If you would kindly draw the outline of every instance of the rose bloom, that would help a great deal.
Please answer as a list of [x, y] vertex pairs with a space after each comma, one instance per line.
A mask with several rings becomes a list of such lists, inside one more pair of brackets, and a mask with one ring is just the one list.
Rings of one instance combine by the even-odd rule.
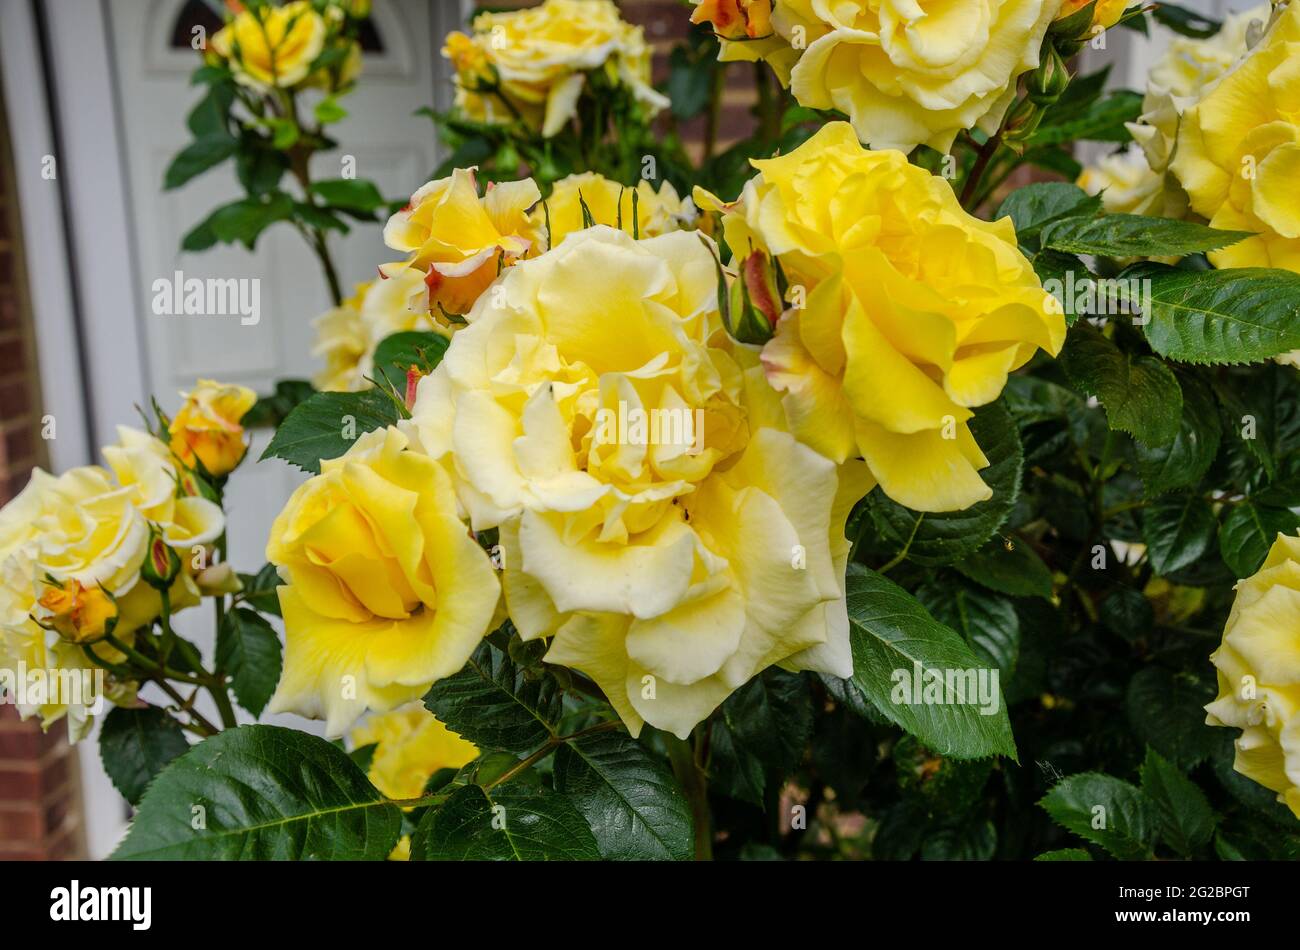
[[863, 465], [838, 466], [792, 438], [752, 348], [736, 346], [721, 328], [715, 259], [699, 234], [677, 232], [638, 241], [605, 225], [574, 233], [548, 254], [517, 264], [477, 304], [436, 370], [421, 381], [410, 424], [426, 453], [447, 463], [474, 530], [498, 527], [504, 562], [504, 591], [511, 618], [524, 639], [551, 638], [546, 661], [582, 670], [597, 682], [633, 735], [646, 722], [684, 737], [736, 688], [773, 663], [846, 675], [852, 671], [842, 582], [848, 547], [843, 528], [850, 508], [871, 486]]
[[557, 246], [568, 234], [584, 229], [582, 202], [586, 204], [596, 224], [617, 227], [629, 234], [633, 234], [633, 191], [637, 196], [636, 211], [637, 237], [651, 237], [692, 226], [697, 215], [691, 198], [682, 201], [671, 182], [664, 180], [657, 191], [646, 180], [640, 180], [633, 189], [592, 172], [569, 175], [555, 184], [551, 195], [535, 208], [532, 215], [534, 225], [545, 229], [548, 219], [550, 227], [548, 247]]
[[1300, 4], [1293, 3], [1281, 10], [1265, 37], [1196, 104], [1184, 113], [1171, 167], [1188, 194], [1192, 209], [1216, 228], [1257, 232], [1255, 236], [1207, 255], [1215, 267], [1275, 267], [1300, 272], [1300, 100]]
[[365, 709], [387, 711], [421, 696], [435, 680], [458, 672], [488, 630], [499, 600], [499, 586], [488, 556], [460, 522], [449, 478], [436, 462], [408, 448], [408, 438], [392, 427], [363, 434], [344, 457], [322, 462], [322, 471], [295, 491], [272, 526], [266, 554], [286, 583], [278, 588], [286, 635], [284, 672], [268, 710], [325, 719], [329, 736], [340, 736]]
[[696, 6], [691, 17], [691, 23], [709, 23], [719, 38], [732, 40], [744, 38], [750, 40], [766, 38], [772, 34], [771, 20], [772, 0], [695, 0]]
[[184, 403], [169, 425], [170, 449], [185, 467], [196, 468], [196, 462], [211, 476], [220, 477], [229, 473], [241, 462], [247, 449], [240, 421], [258, 399], [253, 391], [243, 386], [222, 384], [212, 380], [200, 379], [193, 390], [181, 393]]
[[759, 172], [729, 206], [697, 188], [697, 205], [722, 209], [726, 241], [732, 249], [752, 248], [777, 257], [789, 283], [803, 299], [781, 313], [774, 337], [763, 348], [762, 361], [772, 385], [781, 392], [791, 430], [804, 442], [837, 462], [861, 455], [887, 495], [912, 509], [935, 512], [961, 509], [992, 496], [977, 471], [989, 464], [967, 427], [973, 408], [997, 400], [1011, 371], [1025, 364], [1037, 349], [1058, 353], [1065, 337], [1065, 319], [1018, 248], [1010, 219], [989, 223], [965, 213], [947, 182], [909, 163], [903, 152], [864, 150], [848, 123], [829, 123], [789, 155], [752, 163]]
[[625, 23], [611, 0], [547, 0], [539, 5], [509, 12], [481, 13], [474, 18], [470, 37], [455, 31], [448, 36], [443, 53], [457, 68], [456, 108], [476, 121], [499, 123], [522, 119], [549, 139], [577, 115], [577, 103], [589, 81], [587, 73], [600, 69], [610, 81], [626, 87], [651, 116], [668, 105], [667, 99], [653, 89], [650, 79], [650, 50], [641, 28]]
[[261, 10], [246, 9], [210, 38], [209, 48], [222, 58], [229, 60], [237, 81], [262, 90], [295, 86], [307, 78], [312, 64], [323, 50], [328, 32], [326, 23], [307, 0], [295, 0], [280, 7], [269, 6]]
[[1278, 794], [1278, 799], [1300, 818], [1300, 538], [1279, 535], [1258, 573], [1240, 582], [1220, 646], [1210, 657], [1218, 672], [1219, 696], [1206, 707], [1209, 725], [1234, 727], [1243, 730], [1236, 741], [1235, 770]]
[[1248, 52], [1247, 35], [1260, 30], [1271, 14], [1268, 2], [1247, 11], [1226, 15], [1221, 29], [1214, 36], [1203, 39], [1175, 36], [1148, 74], [1141, 115], [1137, 121], [1125, 124], [1142, 151], [1138, 155], [1106, 156], [1097, 165], [1086, 168], [1077, 183], [1091, 194], [1101, 194], [1105, 210], [1114, 213], [1131, 213], [1176, 218], [1188, 216], [1188, 196], [1169, 168], [1183, 112], [1200, 98]]
[[411, 300], [420, 300], [427, 290], [424, 277], [417, 269], [406, 269], [387, 279], [379, 279], [358, 284], [352, 297], [314, 320], [317, 338], [311, 354], [324, 358], [325, 366], [313, 379], [314, 386], [321, 391], [357, 391], [371, 387], [368, 378], [374, 375], [373, 356], [376, 348], [383, 339], [395, 333], [409, 331], [450, 332], [442, 315], [411, 309]]
[[1061, 0], [967, 0], [927, 6], [912, 0], [848, 0], [837, 4], [820, 0], [776, 0], [770, 21], [776, 37], [765, 40], [724, 42], [723, 59], [767, 59], [801, 105], [819, 109], [836, 109], [847, 114], [861, 141], [875, 148], [896, 148], [907, 152], [921, 143], [946, 153], [959, 131], [977, 126], [992, 133], [1015, 98], [1017, 77], [1039, 65], [1039, 51], [1047, 29], [1059, 11]]
[[441, 769], [458, 769], [477, 758], [479, 751], [474, 745], [450, 730], [419, 702], [406, 705], [387, 713], [369, 715], [350, 732], [350, 745], [355, 749], [374, 744], [375, 748], [368, 773], [369, 780], [387, 797], [400, 800], [417, 798], [422, 794], [429, 779]]
[[426, 287], [411, 300], [410, 307], [444, 317], [466, 313], [502, 268], [538, 250], [541, 231], [528, 214], [542, 196], [533, 179], [489, 184], [486, 193], [480, 198], [474, 169], [455, 169], [450, 177], [429, 182], [416, 191], [407, 206], [393, 215], [384, 228], [384, 242], [394, 250], [408, 253], [406, 260], [379, 266], [381, 277], [392, 278], [409, 269], [421, 274]]

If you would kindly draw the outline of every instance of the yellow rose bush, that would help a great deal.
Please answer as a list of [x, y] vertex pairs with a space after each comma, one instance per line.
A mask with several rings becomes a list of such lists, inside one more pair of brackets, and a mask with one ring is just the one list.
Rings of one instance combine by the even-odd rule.
[[[1, 660], [92, 675], [92, 689], [74, 701], [27, 694], [23, 714], [67, 718], [78, 735], [101, 719], [106, 768], [138, 810], [118, 857], [386, 860], [1281, 859], [1300, 854], [1296, 671], [1300, 545], [1299, 274], [1291, 263], [1297, 19], [1294, 2], [1241, 10], [1219, 21], [1174, 7], [1068, 0], [700, 0], [679, 10], [683, 40], [649, 40], [607, 0], [552, 0], [479, 15], [441, 45], [455, 72], [450, 111], [430, 113], [448, 151], [405, 204], [347, 178], [318, 182], [306, 172], [319, 127], [258, 127], [300, 186], [288, 201], [322, 265], [333, 306], [316, 321], [317, 383], [281, 380], [270, 397], [200, 379], [171, 418], [155, 406], [149, 432], [123, 429], [101, 468], [37, 476], [0, 516]], [[261, 463], [300, 470], [266, 536], [264, 568], [242, 574], [227, 563], [222, 492], [256, 437]], [[306, 75], [288, 86], [252, 85], [259, 47], [250, 40], [241, 67], [217, 59], [200, 78], [278, 118], [330, 94]], [[1078, 54], [1127, 27], [1165, 43], [1143, 96]], [[380, 222], [385, 251], [336, 265], [323, 238], [336, 217]], [[217, 640], [202, 652], [171, 615], [211, 602]], [[365, 10], [318, 0], [310, 11], [343, 30]], [[233, 210], [202, 226], [193, 242], [220, 241]], [[208, 804], [202, 829], [188, 820], [199, 783]], [[280, 198], [250, 187], [260, 215]], [[258, 4], [255, 16], [287, 15], [291, 5]], [[345, 297], [338, 276], [368, 278]]]

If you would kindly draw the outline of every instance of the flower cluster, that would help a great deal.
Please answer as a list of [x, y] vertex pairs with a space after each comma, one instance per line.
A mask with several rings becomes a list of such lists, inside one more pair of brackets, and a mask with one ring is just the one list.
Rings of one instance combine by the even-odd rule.
[[212, 36], [207, 46], [209, 60], [214, 63], [227, 63], [238, 82], [260, 92], [282, 89], [320, 88], [332, 93], [345, 90], [356, 80], [361, 68], [361, 46], [351, 34], [351, 24], [369, 14], [369, 4], [336, 0], [314, 3], [310, 0], [293, 0], [282, 5], [252, 4], [243, 8]]
[[[170, 424], [171, 447], [152, 433], [120, 426], [118, 443], [102, 449], [108, 467], [83, 466], [54, 477], [37, 468], [23, 491], [0, 511], [0, 669], [42, 671], [51, 681], [43, 696], [23, 698], [23, 689], [13, 690], [22, 715], [39, 714], [45, 727], [67, 715], [74, 740], [84, 735], [101, 700], [128, 701], [138, 685], [117, 675], [112, 668], [126, 658], [123, 651], [161, 615], [196, 605], [204, 593], [227, 585], [228, 579], [213, 557], [214, 546], [225, 530], [225, 516], [206, 477], [226, 474], [244, 454], [239, 419], [252, 403], [251, 391], [201, 381]], [[102, 691], [93, 674], [107, 670]]]
[[579, 101], [596, 82], [627, 90], [649, 117], [669, 103], [650, 85], [650, 50], [641, 29], [623, 21], [611, 0], [546, 0], [540, 5], [516, 11], [478, 14], [473, 21], [471, 34], [453, 32], [447, 37], [443, 53], [453, 63], [457, 74], [456, 109], [463, 115], [483, 123], [523, 122], [546, 138], [553, 137], [579, 115]]

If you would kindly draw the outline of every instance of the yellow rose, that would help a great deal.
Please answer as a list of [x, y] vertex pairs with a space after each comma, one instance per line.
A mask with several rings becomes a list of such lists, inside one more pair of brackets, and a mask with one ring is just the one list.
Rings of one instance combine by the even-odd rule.
[[1300, 4], [1294, 3], [1283, 9], [1263, 40], [1195, 105], [1184, 114], [1171, 167], [1188, 194], [1192, 209], [1216, 228], [1257, 232], [1255, 236], [1208, 255], [1215, 267], [1273, 267], [1300, 271], [1300, 148]]
[[404, 331], [430, 331], [449, 334], [445, 317], [431, 315], [426, 309], [412, 310], [412, 299], [419, 301], [427, 291], [424, 277], [417, 269], [406, 269], [389, 278], [357, 284], [353, 296], [315, 320], [317, 340], [311, 353], [324, 358], [326, 366], [314, 379], [315, 388], [325, 391], [356, 391], [370, 387], [367, 377], [374, 377], [373, 357], [375, 349], [387, 336]]
[[847, 114], [861, 140], [875, 148], [896, 148], [907, 151], [922, 143], [947, 152], [958, 131], [978, 126], [992, 133], [1015, 98], [1017, 77], [1038, 65], [1042, 40], [1060, 5], [1060, 0], [968, 0], [929, 5], [910, 0], [850, 0], [833, 4], [820, 0], [776, 0], [771, 20], [778, 41], [726, 42], [722, 59], [767, 58], [784, 82], [787, 68], [790, 88], [800, 104], [817, 109], [836, 109]]
[[474, 745], [450, 730], [420, 703], [412, 703], [387, 713], [369, 716], [349, 734], [353, 749], [376, 744], [367, 777], [387, 797], [400, 800], [420, 797], [430, 777], [441, 769], [458, 769], [477, 758], [479, 751]]
[[1279, 535], [1258, 573], [1238, 583], [1236, 597], [1226, 624], [1222, 644], [1210, 657], [1218, 672], [1219, 696], [1206, 707], [1208, 724], [1242, 729], [1236, 744], [1235, 770], [1278, 794], [1278, 799], [1300, 818], [1300, 538]]
[[842, 582], [848, 549], [843, 530], [849, 509], [871, 486], [863, 465], [837, 466], [791, 437], [753, 351], [733, 344], [720, 325], [715, 259], [697, 234], [677, 232], [638, 241], [605, 225], [572, 234], [554, 250], [509, 269], [492, 293], [481, 298], [434, 373], [421, 381], [410, 424], [428, 455], [446, 461], [475, 530], [499, 527], [504, 561], [503, 589], [512, 620], [523, 638], [552, 637], [546, 661], [581, 669], [599, 684], [633, 735], [647, 722], [683, 737], [737, 688], [772, 663], [845, 675], [851, 670]]
[[[1117, 23], [1123, 14], [1131, 5], [1131, 0], [1096, 0], [1096, 4], [1093, 14], [1093, 27], [1109, 28]], [[1058, 15], [1055, 19], [1060, 20], [1073, 16], [1094, 0], [1065, 0]]]
[[553, 193], [532, 212], [533, 223], [544, 230], [548, 219], [550, 224], [549, 247], [557, 246], [568, 234], [584, 229], [581, 205], [584, 201], [595, 223], [613, 227], [618, 226], [628, 234], [633, 234], [633, 190], [637, 194], [636, 214], [637, 234], [641, 237], [652, 237], [693, 225], [696, 214], [690, 198], [683, 202], [670, 182], [664, 179], [657, 193], [648, 181], [640, 180], [633, 189], [593, 172], [569, 175], [555, 183]]
[[[39, 715], [44, 728], [67, 716], [71, 740], [76, 742], [88, 732], [103, 698], [126, 702], [134, 692], [134, 685], [115, 683], [98, 673], [79, 645], [35, 623], [33, 613], [52, 620], [51, 610], [37, 602], [49, 589], [49, 575], [61, 586], [100, 593], [99, 583], [122, 590], [145, 586], [136, 582], [149, 532], [138, 512], [118, 504], [129, 497], [130, 489], [115, 489], [101, 468], [75, 469], [57, 479], [36, 468], [24, 490], [0, 510], [0, 669], [40, 671], [50, 691], [43, 697], [14, 697], [22, 718]], [[77, 623], [72, 623], [76, 603], [59, 621], [70, 633], [94, 634], [103, 604], [83, 597]], [[110, 646], [99, 643], [90, 648], [109, 663], [121, 662], [125, 657]], [[131, 629], [120, 621], [115, 633], [130, 642]], [[65, 603], [51, 596], [50, 605], [57, 609]], [[98, 687], [105, 680], [105, 692]]]
[[759, 172], [730, 206], [697, 189], [697, 205], [724, 208], [723, 224], [729, 247], [758, 249], [777, 257], [795, 296], [761, 354], [770, 382], [781, 393], [791, 429], [801, 440], [836, 462], [862, 455], [884, 491], [899, 503], [921, 511], [957, 511], [992, 495], [977, 471], [989, 464], [967, 427], [973, 408], [996, 400], [1011, 371], [1025, 364], [1039, 347], [1055, 355], [1065, 340], [1064, 318], [1019, 250], [1010, 219], [987, 223], [964, 212], [947, 182], [909, 164], [902, 152], [864, 150], [847, 123], [830, 123], [787, 156], [752, 163]]
[[455, 32], [449, 35], [443, 53], [457, 68], [456, 108], [477, 121], [500, 123], [521, 119], [548, 138], [558, 133], [577, 113], [577, 103], [587, 84], [589, 71], [602, 70], [609, 81], [625, 86], [651, 115], [668, 105], [667, 99], [653, 89], [650, 79], [651, 51], [641, 28], [625, 23], [611, 0], [547, 0], [539, 5], [515, 11], [481, 13], [473, 19], [471, 36]]
[[65, 639], [76, 644], [91, 643], [102, 639], [112, 631], [118, 615], [116, 603], [100, 588], [84, 588], [76, 579], [59, 584], [48, 582], [37, 601], [40, 610], [37, 619], [48, 628], [52, 628]]
[[244, 386], [224, 385], [212, 380], [200, 379], [193, 390], [181, 394], [185, 402], [169, 425], [171, 450], [185, 467], [196, 468], [196, 459], [211, 476], [219, 477], [228, 474], [241, 462], [247, 449], [240, 421], [256, 401], [256, 394]]
[[408, 253], [407, 260], [379, 266], [381, 277], [392, 278], [410, 269], [419, 272], [425, 285], [410, 306], [442, 317], [465, 314], [503, 268], [537, 250], [540, 231], [527, 214], [540, 199], [540, 193], [533, 179], [490, 184], [484, 197], [479, 197], [474, 169], [455, 169], [450, 177], [428, 182], [413, 195], [409, 204], [390, 218], [384, 229], [384, 242], [394, 250]]
[[1178, 218], [1188, 215], [1187, 195], [1169, 168], [1183, 112], [1193, 104], [1248, 52], [1248, 35], [1261, 29], [1271, 13], [1267, 3], [1244, 12], [1227, 15], [1220, 30], [1214, 36], [1202, 39], [1175, 36], [1149, 73], [1140, 118], [1126, 125], [1144, 155], [1148, 173], [1144, 175], [1136, 158], [1127, 173], [1122, 173], [1115, 162], [1088, 170], [1088, 183], [1094, 188], [1109, 184], [1115, 191], [1102, 197], [1106, 210]]
[[209, 46], [220, 57], [229, 60], [236, 79], [243, 84], [260, 89], [293, 87], [307, 78], [313, 63], [323, 50], [327, 34], [327, 25], [308, 0], [295, 0], [280, 7], [270, 6], [244, 10], [211, 38]]
[[1095, 164], [1084, 169], [1077, 181], [1078, 186], [1091, 195], [1101, 195], [1103, 205], [1108, 212], [1182, 218], [1187, 212], [1187, 199], [1181, 188], [1165, 188], [1165, 177], [1152, 171], [1144, 156], [1131, 154], [1105, 155]]
[[423, 694], [433, 681], [458, 672], [488, 630], [499, 599], [499, 586], [489, 560], [457, 516], [456, 501], [448, 477], [436, 462], [407, 448], [408, 439], [395, 428], [367, 433], [343, 457], [322, 462], [322, 473], [298, 487], [272, 526], [266, 558], [276, 565], [285, 584], [278, 589], [286, 630], [285, 670], [269, 710], [326, 719], [328, 735], [340, 736], [365, 709], [388, 711]]

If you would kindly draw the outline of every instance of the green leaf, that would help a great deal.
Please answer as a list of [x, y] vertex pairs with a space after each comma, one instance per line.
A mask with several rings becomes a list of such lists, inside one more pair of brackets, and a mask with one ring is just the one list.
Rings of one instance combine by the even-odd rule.
[[995, 539], [976, 552], [954, 563], [953, 567], [960, 573], [993, 591], [1019, 597], [1039, 597], [1050, 599], [1053, 592], [1052, 572], [1026, 541], [1005, 542]]
[[692, 811], [667, 764], [635, 740], [623, 733], [598, 733], [568, 741], [557, 752], [554, 765], [555, 789], [570, 800], [592, 829], [602, 858], [609, 860], [689, 860], [695, 855]]
[[283, 175], [287, 168], [287, 163], [283, 154], [267, 148], [259, 141], [252, 144], [246, 139], [236, 158], [236, 172], [241, 184], [250, 195], [257, 196], [268, 194], [276, 190]]
[[[223, 81], [213, 83], [187, 116], [186, 125], [192, 136], [196, 139], [232, 138], [229, 128], [229, 112], [235, 98], [235, 87], [233, 82]], [[229, 79], [228, 73], [225, 78]]]
[[[749, 803], [761, 808], [767, 776], [762, 762], [753, 754], [741, 747], [728, 726], [724, 718], [713, 720], [710, 733], [710, 791]], [[854, 688], [850, 687], [856, 700], [860, 703], [865, 702]]]
[[1203, 496], [1193, 491], [1159, 497], [1148, 504], [1142, 513], [1143, 537], [1151, 565], [1157, 574], [1164, 576], [1169, 575], [1196, 562], [1208, 551], [1215, 542], [1219, 526], [1211, 505]]
[[741, 751], [754, 755], [767, 766], [783, 774], [792, 771], [799, 763], [812, 732], [813, 710], [807, 686], [800, 676], [777, 669], [771, 669], [756, 676], [729, 696], [722, 708], [724, 718]]
[[171, 761], [189, 750], [190, 746], [179, 723], [160, 707], [148, 706], [144, 708], [112, 707], [104, 719], [99, 738], [100, 755], [105, 771], [126, 800], [133, 805], [137, 805], [155, 776]]
[[1103, 848], [1114, 856], [1123, 860], [1142, 860], [1150, 857], [1158, 823], [1156, 807], [1142, 791], [1128, 783], [1108, 775], [1092, 772], [1071, 776], [1058, 783], [1039, 803], [1051, 817], [1068, 830]]
[[1077, 256], [1053, 250], [1041, 250], [1032, 257], [1032, 265], [1044, 288], [1056, 298], [1066, 318], [1066, 325], [1071, 327], [1082, 313], [1076, 307], [1080, 294], [1086, 295], [1090, 286], [1095, 286], [1095, 277]]
[[320, 473], [320, 461], [340, 457], [351, 447], [356, 438], [370, 431], [395, 424], [401, 417], [397, 406], [388, 394], [377, 389], [354, 393], [328, 392], [316, 393], [295, 407], [280, 425], [260, 459], [280, 458], [310, 473]]
[[926, 835], [921, 848], [921, 859], [929, 861], [988, 861], [993, 858], [997, 844], [997, 833], [991, 821], [968, 821], [957, 825], [943, 828]]
[[1170, 490], [1197, 485], [1217, 456], [1221, 437], [1221, 425], [1218, 405], [1209, 386], [1188, 372], [1178, 372], [1177, 376], [1183, 396], [1178, 432], [1171, 442], [1149, 445], [1138, 442], [1135, 448], [1139, 470], [1147, 497], [1154, 497]]
[[1134, 91], [1120, 89], [1086, 103], [1068, 104], [1064, 95], [1058, 108], [1048, 110], [1038, 128], [1030, 138], [1028, 144], [1034, 150], [1085, 140], [1121, 143], [1131, 141], [1131, 134], [1125, 124], [1137, 121], [1142, 112], [1142, 95]]
[[930, 583], [917, 590], [916, 596], [935, 619], [959, 633], [981, 659], [998, 667], [1003, 682], [1009, 682], [1014, 672], [1019, 651], [1020, 634], [1019, 619], [1012, 603], [1007, 599], [972, 586], [946, 579]]
[[1177, 768], [1152, 749], [1148, 748], [1146, 758], [1140, 770], [1141, 786], [1143, 791], [1154, 803], [1158, 811], [1161, 836], [1174, 850], [1188, 858], [1209, 842], [1214, 833], [1216, 820], [1213, 810], [1201, 789], [1189, 779]]
[[321, 197], [329, 206], [363, 212], [372, 212], [385, 206], [386, 202], [373, 182], [363, 179], [332, 179], [314, 182], [311, 187], [312, 192]]
[[1016, 229], [1017, 238], [1022, 243], [1037, 236], [1045, 225], [1069, 215], [1093, 214], [1102, 208], [1100, 198], [1089, 195], [1076, 185], [1064, 182], [1038, 182], [1016, 189], [1006, 199], [997, 212], [995, 219], [1010, 216]]
[[277, 569], [273, 564], [268, 563], [261, 568], [257, 574], [238, 574], [243, 587], [238, 596], [256, 610], [262, 613], [282, 617], [278, 596], [278, 588], [281, 582]]
[[592, 832], [583, 817], [566, 797], [543, 787], [524, 789], [509, 784], [489, 791], [476, 784], [458, 788], [440, 808], [429, 810], [412, 836], [411, 854], [412, 860], [508, 860], [527, 861], [596, 860], [601, 856]]
[[1067, 848], [1044, 852], [1033, 859], [1037, 861], [1048, 862], [1061, 861], [1092, 861], [1091, 855], [1086, 850], [1078, 848]]
[[254, 248], [259, 235], [268, 226], [291, 216], [294, 202], [287, 194], [276, 192], [268, 196], [251, 197], [219, 207], [183, 239], [182, 248], [188, 251], [203, 250], [215, 243], [242, 243], [250, 250]]
[[1175, 4], [1162, 1], [1151, 9], [1157, 22], [1184, 36], [1200, 39], [1205, 39], [1216, 35], [1222, 27], [1222, 22]]
[[917, 512], [896, 503], [877, 488], [865, 499], [871, 516], [886, 543], [898, 550], [906, 549], [908, 559], [922, 565], [939, 565], [954, 562], [981, 548], [1005, 522], [1018, 498], [1023, 457], [1016, 424], [1002, 401], [976, 409], [970, 424], [970, 430], [991, 464], [979, 473], [993, 493], [991, 498], [961, 511], [938, 513]]
[[240, 705], [256, 717], [260, 715], [278, 684], [282, 670], [282, 654], [280, 641], [276, 632], [261, 615], [247, 608], [235, 608], [226, 614], [217, 638], [216, 653], [218, 668], [231, 677], [232, 689]]
[[275, 392], [266, 396], [261, 396], [240, 422], [246, 428], [273, 428], [278, 426], [296, 406], [317, 392], [309, 381], [298, 379], [282, 379], [275, 382]]
[[1263, 506], [1250, 501], [1235, 504], [1224, 519], [1219, 531], [1220, 551], [1224, 561], [1238, 578], [1245, 578], [1255, 573], [1263, 563], [1278, 534], [1293, 534], [1300, 523], [1300, 516], [1289, 509]]
[[[976, 681], [983, 664], [957, 633], [935, 620], [913, 597], [893, 583], [858, 564], [851, 564], [845, 577], [854, 671], [851, 681], [882, 714], [940, 754], [957, 758], [978, 758], [995, 755], [1017, 756], [1000, 687], [991, 698], [998, 706], [991, 714], [985, 714], [977, 701], [935, 703], [917, 702], [911, 686], [919, 664], [922, 682], [915, 687], [924, 701], [924, 686], [935, 677], [942, 679], [952, 670], [953, 680]], [[946, 691], [939, 696], [948, 700]]]
[[1176, 673], [1159, 666], [1147, 666], [1134, 675], [1128, 686], [1125, 703], [1129, 722], [1136, 736], [1181, 768], [1192, 768], [1213, 754], [1218, 740], [1217, 729], [1206, 724], [1204, 706], [1214, 698], [1214, 686], [1190, 673]]
[[1070, 329], [1060, 361], [1066, 373], [1081, 391], [1099, 399], [1105, 408], [1110, 428], [1127, 432], [1148, 445], [1159, 445], [1170, 442], [1177, 437], [1182, 416], [1182, 394], [1177, 378], [1163, 362], [1155, 357], [1126, 353], [1088, 324], [1082, 323]]
[[521, 755], [529, 753], [552, 739], [561, 710], [562, 694], [550, 677], [531, 678], [502, 650], [486, 639], [479, 646], [460, 672], [433, 684], [424, 698], [424, 705], [450, 729], [482, 749], [499, 750]]
[[348, 113], [337, 101], [334, 97], [330, 96], [322, 100], [315, 106], [313, 113], [318, 123], [324, 125], [338, 122], [347, 117]]
[[[1228, 425], [1227, 431], [1235, 444], [1243, 447], [1259, 464], [1271, 482], [1279, 476], [1279, 468], [1285, 456], [1300, 448], [1300, 389], [1296, 369], [1270, 362], [1216, 380], [1216, 391], [1222, 404]], [[1259, 501], [1270, 503], [1264, 496]]]
[[439, 364], [449, 345], [449, 340], [444, 336], [428, 331], [406, 331], [393, 334], [380, 341], [374, 353], [373, 366], [399, 392], [405, 392], [408, 368], [415, 365], [423, 375], [427, 375]]
[[235, 155], [238, 149], [238, 140], [227, 136], [198, 139], [192, 142], [173, 158], [165, 173], [164, 180], [164, 190], [179, 188], [193, 178]]
[[1150, 603], [1140, 590], [1129, 587], [1118, 586], [1102, 600], [1098, 613], [1102, 625], [1130, 642], [1134, 642], [1150, 633], [1154, 622], [1154, 611]]
[[383, 860], [397, 843], [402, 818], [398, 807], [382, 797], [344, 752], [322, 738], [295, 730], [265, 725], [244, 725], [204, 740], [164, 769], [146, 791], [127, 836], [113, 855], [114, 859], [216, 860]]
[[1243, 268], [1203, 271], [1183, 270], [1152, 263], [1128, 269], [1120, 277], [1151, 281], [1144, 328], [1148, 342], [1156, 352], [1178, 362], [1208, 364], [1254, 363], [1300, 348], [1300, 274], [1275, 269]]
[[1121, 258], [1152, 256], [1181, 256], [1218, 249], [1252, 236], [1251, 232], [1217, 230], [1202, 225], [1175, 219], [1126, 214], [1108, 214], [1095, 217], [1074, 216], [1058, 220], [1044, 228], [1041, 238], [1042, 247], [1077, 254], [1090, 254]]
[[297, 124], [292, 119], [284, 118], [272, 118], [265, 121], [267, 125], [271, 130], [272, 134], [271, 146], [274, 150], [285, 151], [290, 149], [298, 142], [301, 133]]

